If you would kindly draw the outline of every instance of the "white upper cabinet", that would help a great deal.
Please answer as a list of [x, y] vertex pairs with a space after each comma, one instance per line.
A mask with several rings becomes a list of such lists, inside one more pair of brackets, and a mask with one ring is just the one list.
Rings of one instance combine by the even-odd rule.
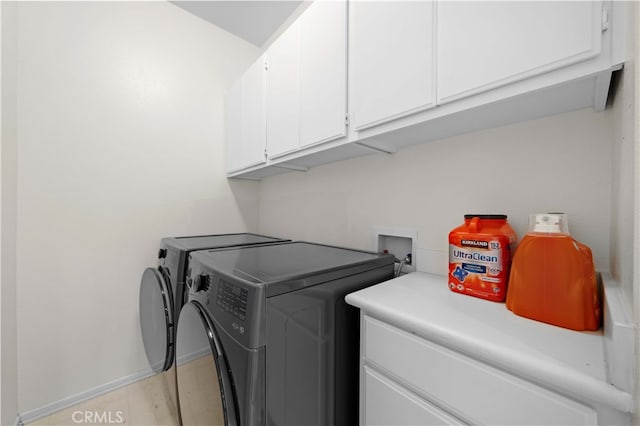
[[437, 7], [437, 47], [438, 103], [442, 104], [583, 61], [598, 55], [601, 49], [602, 17], [602, 3], [597, 1], [543, 1], [475, 2], [441, 1]]
[[270, 47], [267, 52], [267, 150], [269, 158], [274, 158], [295, 151], [299, 146], [299, 60], [300, 56], [299, 47], [299, 22], [294, 22]]
[[262, 55], [243, 75], [239, 81], [235, 83], [227, 94], [226, 104], [227, 120], [227, 141], [226, 146], [227, 172], [232, 172], [265, 163], [266, 133], [265, 96], [265, 59]]
[[347, 7], [345, 1], [325, 0], [315, 0], [299, 18], [300, 31], [299, 88], [299, 115], [300, 147], [304, 147], [330, 141], [346, 135], [345, 117], [346, 113], [346, 15]]
[[436, 106], [435, 105], [435, 86], [434, 3], [430, 1], [391, 1], [359, 0], [351, 2], [349, 11], [350, 61], [350, 82], [353, 97], [351, 105], [351, 120], [356, 130], [360, 130]]
[[242, 153], [241, 149], [242, 141], [242, 78], [235, 82], [227, 93], [226, 98], [226, 115], [225, 119], [226, 139], [226, 150], [225, 154], [226, 160], [226, 169], [227, 173], [240, 169], [240, 165], [242, 161]]
[[265, 97], [265, 57], [260, 57], [248, 70], [243, 77], [243, 142], [244, 156], [245, 160], [243, 166], [250, 166], [263, 163], [265, 162], [266, 132]]
[[227, 175], [258, 179], [289, 170], [306, 170], [310, 167], [377, 151], [392, 152], [406, 146], [539, 117], [590, 107], [599, 112], [606, 107], [612, 73], [621, 68], [625, 60], [625, 2], [565, 0], [458, 1], [438, 0], [315, 0], [304, 9], [292, 24], [245, 73], [229, 94], [227, 129]]

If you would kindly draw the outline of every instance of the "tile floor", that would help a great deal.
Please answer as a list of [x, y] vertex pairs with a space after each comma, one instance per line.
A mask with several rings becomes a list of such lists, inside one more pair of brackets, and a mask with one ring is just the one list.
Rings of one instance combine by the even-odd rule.
[[177, 415], [170, 402], [167, 386], [161, 375], [155, 375], [146, 379], [65, 409], [46, 417], [37, 420], [26, 425], [73, 426], [87, 424], [95, 425], [118, 424], [141, 426], [178, 426]]

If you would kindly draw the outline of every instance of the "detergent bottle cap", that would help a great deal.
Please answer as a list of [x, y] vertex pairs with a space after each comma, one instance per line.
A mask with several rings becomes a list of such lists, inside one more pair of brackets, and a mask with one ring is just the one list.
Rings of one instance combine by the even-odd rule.
[[535, 214], [531, 214], [529, 220], [529, 232], [546, 233], [569, 234], [567, 214], [562, 213], [539, 213]]

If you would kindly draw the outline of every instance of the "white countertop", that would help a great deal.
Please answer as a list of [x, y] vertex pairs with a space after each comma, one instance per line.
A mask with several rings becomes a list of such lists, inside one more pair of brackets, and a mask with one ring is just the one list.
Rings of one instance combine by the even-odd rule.
[[624, 412], [631, 412], [633, 404], [631, 395], [618, 389], [609, 383], [606, 376], [604, 338], [602, 330], [595, 332], [578, 332], [520, 317], [509, 311], [504, 303], [497, 303], [449, 291], [445, 276], [416, 272], [347, 295], [346, 302], [360, 308], [367, 314], [446, 347], [546, 387], [576, 398], [600, 403]]

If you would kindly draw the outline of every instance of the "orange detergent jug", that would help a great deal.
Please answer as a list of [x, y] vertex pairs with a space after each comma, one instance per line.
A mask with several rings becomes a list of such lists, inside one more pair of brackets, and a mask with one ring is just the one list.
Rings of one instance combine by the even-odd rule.
[[514, 254], [507, 297], [507, 308], [518, 315], [566, 328], [576, 330], [596, 330], [600, 327], [601, 317], [601, 291], [597, 283], [591, 250], [585, 245], [575, 240], [569, 235], [567, 217], [563, 214], [550, 213], [530, 215], [529, 231], [520, 243]]
[[508, 223], [506, 215], [489, 215], [467, 214], [463, 225], [456, 228], [449, 233], [449, 264], [448, 285], [452, 291], [498, 302], [504, 301], [506, 294], [511, 258], [511, 246], [516, 242], [516, 234]]

